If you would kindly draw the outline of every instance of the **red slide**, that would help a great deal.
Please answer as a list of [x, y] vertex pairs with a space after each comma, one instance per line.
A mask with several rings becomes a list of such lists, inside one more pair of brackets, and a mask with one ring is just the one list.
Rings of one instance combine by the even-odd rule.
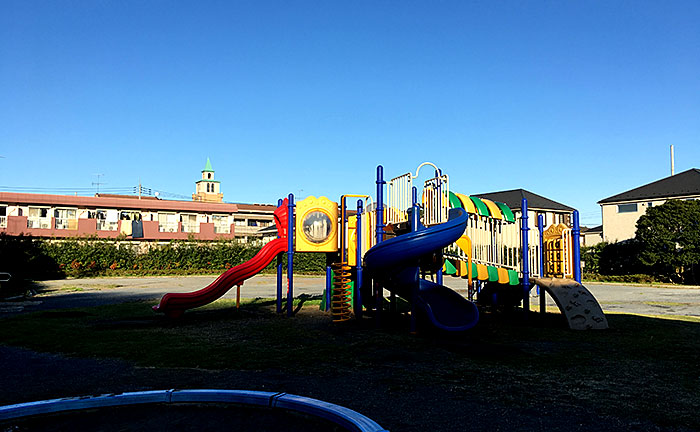
[[262, 271], [279, 254], [287, 251], [288, 240], [286, 233], [287, 212], [285, 199], [284, 203], [275, 212], [275, 221], [281, 237], [268, 243], [251, 259], [226, 271], [205, 288], [189, 293], [168, 293], [163, 296], [159, 304], [153, 307], [153, 311], [165, 313], [167, 317], [176, 318], [182, 316], [185, 310], [198, 307], [213, 302], [222, 296], [232, 287], [241, 284], [247, 279]]

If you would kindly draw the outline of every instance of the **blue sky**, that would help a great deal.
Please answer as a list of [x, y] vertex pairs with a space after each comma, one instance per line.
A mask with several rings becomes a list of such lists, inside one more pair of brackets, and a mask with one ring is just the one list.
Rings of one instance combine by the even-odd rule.
[[228, 202], [273, 202], [289, 193], [337, 198], [344, 193], [373, 193], [376, 165], [383, 164], [387, 178], [413, 171], [423, 161], [432, 161], [450, 175], [451, 189], [468, 194], [524, 188], [580, 209], [583, 224], [600, 224], [598, 200], [669, 175], [669, 145], [675, 145], [676, 172], [700, 166], [700, 5], [699, 1], [278, 1], [7, 1], [0, 2], [0, 180], [2, 190], [62, 188], [89, 191], [99, 181], [103, 189], [143, 186], [188, 197], [209, 156]]

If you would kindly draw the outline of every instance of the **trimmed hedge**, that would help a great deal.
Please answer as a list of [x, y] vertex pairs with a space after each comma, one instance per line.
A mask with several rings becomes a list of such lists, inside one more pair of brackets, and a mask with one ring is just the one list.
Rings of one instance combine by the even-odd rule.
[[[141, 246], [121, 239], [102, 239], [90, 237], [48, 241], [27, 236], [8, 236], [0, 233], [0, 271], [11, 272], [16, 279], [38, 280], [61, 277], [84, 277], [102, 275], [122, 275], [219, 273], [251, 259], [263, 245], [241, 243], [235, 240], [225, 240], [210, 242], [199, 242], [191, 240], [178, 240], [163, 244], [145, 244]], [[294, 253], [295, 273], [325, 273], [326, 258], [324, 254], [314, 253]], [[274, 272], [276, 262], [272, 262], [264, 271]], [[287, 260], [282, 260], [285, 268]]]

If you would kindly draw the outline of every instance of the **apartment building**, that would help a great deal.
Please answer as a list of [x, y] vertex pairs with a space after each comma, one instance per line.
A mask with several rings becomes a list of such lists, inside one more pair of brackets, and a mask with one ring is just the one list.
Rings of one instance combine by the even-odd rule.
[[91, 197], [79, 196], [0, 192], [0, 233], [11, 235], [29, 235], [37, 237], [61, 238], [92, 235], [102, 238], [115, 238], [121, 235], [129, 239], [165, 241], [190, 238], [206, 240], [258, 237], [257, 231], [274, 223], [274, 206], [261, 204], [242, 204], [224, 203], [219, 182], [214, 179], [214, 171], [208, 158], [205, 168], [202, 172], [202, 178], [195, 183], [196, 190], [192, 201], [163, 200], [155, 197], [124, 195], [98, 194]]

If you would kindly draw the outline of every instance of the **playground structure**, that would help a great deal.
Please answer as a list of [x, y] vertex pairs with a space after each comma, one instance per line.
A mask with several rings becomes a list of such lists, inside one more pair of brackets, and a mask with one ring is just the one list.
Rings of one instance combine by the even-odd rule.
[[[523, 198], [520, 209], [510, 209], [506, 204], [451, 191], [448, 176], [432, 163], [425, 162], [412, 172], [393, 177], [388, 183], [388, 201], [385, 209], [383, 166], [377, 167], [376, 200], [368, 195], [341, 195], [339, 204], [326, 198], [309, 197], [295, 204], [293, 193], [279, 202], [274, 215], [279, 237], [265, 245], [254, 258], [227, 271], [208, 286], [192, 293], [166, 294], [154, 309], [171, 317], [179, 317], [188, 309], [204, 305], [217, 299], [234, 286], [239, 287], [277, 258], [277, 313], [283, 310], [282, 254], [287, 252], [287, 282], [286, 313], [291, 317], [293, 309], [293, 257], [295, 252], [325, 253], [327, 258], [326, 283], [322, 307], [331, 314], [333, 321], [341, 322], [371, 314], [380, 322], [385, 306], [384, 289], [388, 290], [390, 310], [396, 310], [396, 295], [410, 303], [411, 330], [415, 332], [419, 316], [440, 330], [460, 331], [475, 327], [479, 318], [478, 305], [491, 308], [521, 306], [527, 314], [530, 309], [530, 291], [534, 286], [540, 293], [540, 311], [545, 312], [545, 291], [553, 298], [573, 329], [607, 328], [607, 322], [597, 301], [581, 284], [578, 212], [573, 212], [573, 225], [555, 224], [545, 227], [543, 215], [534, 216], [528, 211], [527, 200]], [[444, 274], [464, 278], [467, 292], [466, 297], [443, 285]], [[424, 181], [421, 192], [414, 184], [422, 168], [428, 166], [434, 169], [434, 176]], [[355, 214], [349, 214], [348, 199], [357, 198]]]

